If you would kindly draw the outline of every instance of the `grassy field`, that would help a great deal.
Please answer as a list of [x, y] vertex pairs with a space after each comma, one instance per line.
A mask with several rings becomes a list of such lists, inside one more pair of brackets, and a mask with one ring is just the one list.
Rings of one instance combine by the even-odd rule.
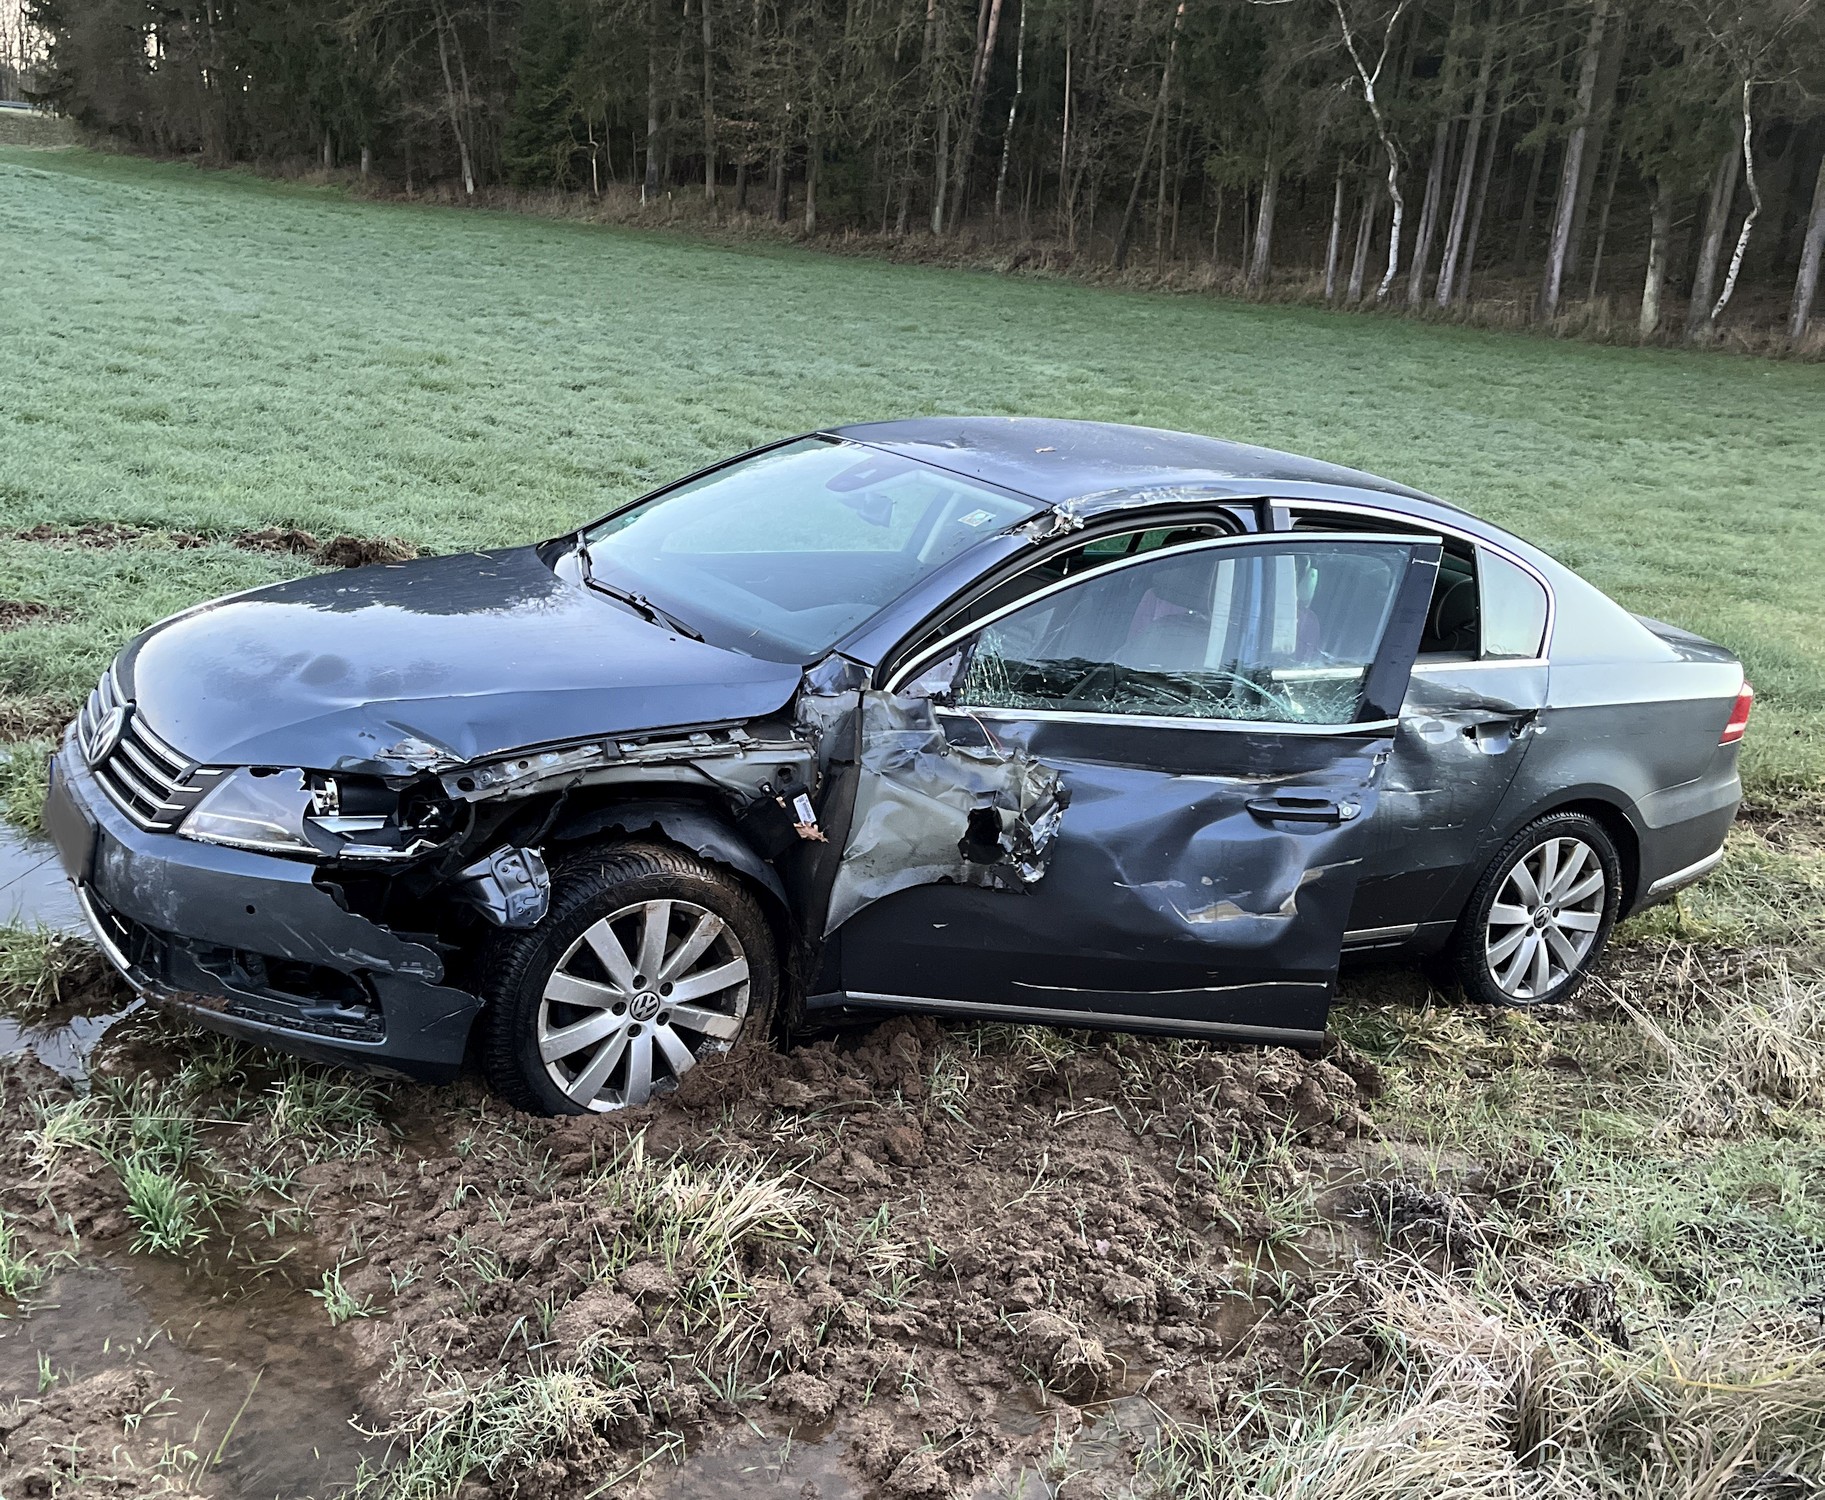
[[[10, 523], [118, 521], [218, 535], [265, 524], [406, 536], [439, 550], [533, 537], [569, 527], [628, 493], [756, 441], [826, 423], [928, 412], [1040, 413], [1133, 422], [1232, 436], [1358, 465], [1416, 484], [1518, 530], [1636, 608], [1723, 640], [1745, 656], [1763, 701], [1748, 757], [1756, 781], [1817, 781], [1825, 771], [1825, 592], [1815, 585], [1825, 565], [1825, 367], [1614, 349], [1413, 323], [914, 268], [503, 215], [364, 203], [329, 190], [83, 152], [0, 148], [3, 388], [0, 392], [0, 505]], [[0, 636], [0, 694], [72, 704], [131, 630], [196, 598], [281, 575], [297, 564], [219, 548], [71, 552], [0, 542], [0, 597], [49, 605], [54, 617]]]

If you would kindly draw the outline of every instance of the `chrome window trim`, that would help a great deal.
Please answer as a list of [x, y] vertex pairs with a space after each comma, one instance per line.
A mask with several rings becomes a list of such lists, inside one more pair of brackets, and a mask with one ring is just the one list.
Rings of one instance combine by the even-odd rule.
[[1338, 724], [1321, 724], [1290, 721], [1224, 719], [1134, 715], [1067, 710], [968, 707], [934, 704], [934, 713], [961, 719], [1005, 721], [1075, 723], [1111, 723], [1142, 728], [1181, 729], [1201, 729], [1278, 734], [1370, 736], [1395, 731], [1401, 720], [1394, 718]]
[[1499, 668], [1521, 668], [1544, 667], [1550, 664], [1546, 656], [1530, 657], [1488, 657], [1465, 661], [1418, 658], [1413, 669], [1414, 673], [1426, 673]]
[[[1002, 606], [911, 657], [888, 678], [884, 691], [896, 693], [904, 683], [958, 642], [977, 633], [1007, 615], [1072, 586], [1169, 555], [1177, 557], [1190, 552], [1241, 546], [1283, 546], [1294, 538], [1291, 532], [1254, 532], [1209, 539], [1111, 561], [1108, 565], [1066, 577]], [[1205, 725], [1281, 732], [1328, 733], [1373, 729], [1385, 722], [1316, 725], [1285, 721], [1243, 721], [1200, 719], [1164, 719], [1151, 722], [1180, 726]], [[1417, 534], [1394, 537], [1386, 533], [1323, 533], [1324, 541], [1408, 544], [1440, 543], [1442, 538]], [[1087, 714], [1053, 710], [994, 710], [1025, 719], [1063, 713], [1069, 721], [1145, 723], [1141, 716], [1114, 714]], [[980, 716], [991, 711], [972, 708], [966, 711]]]
[[1427, 532], [1435, 531], [1487, 550], [1517, 567], [1534, 579], [1544, 590], [1548, 606], [1539, 655], [1533, 658], [1478, 658], [1492, 664], [1513, 665], [1546, 661], [1550, 656], [1555, 634], [1557, 610], [1556, 592], [1549, 579], [1535, 566], [1506, 547], [1446, 522], [1417, 517], [1405, 512], [1356, 502], [1300, 499], [1272, 502], [1283, 504], [1291, 511], [1314, 511], [1374, 517], [1412, 526], [1423, 526]]

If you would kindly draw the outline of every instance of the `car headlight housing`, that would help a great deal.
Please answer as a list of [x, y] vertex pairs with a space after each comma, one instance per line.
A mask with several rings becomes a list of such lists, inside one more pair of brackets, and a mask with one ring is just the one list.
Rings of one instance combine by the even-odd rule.
[[178, 830], [182, 836], [201, 841], [270, 853], [316, 857], [320, 851], [304, 832], [304, 819], [313, 811], [313, 795], [300, 769], [239, 768], [222, 775], [185, 818]]

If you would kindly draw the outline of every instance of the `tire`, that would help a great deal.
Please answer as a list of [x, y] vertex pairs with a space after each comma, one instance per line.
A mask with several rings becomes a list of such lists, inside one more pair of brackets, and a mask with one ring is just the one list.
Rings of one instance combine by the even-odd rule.
[[[479, 989], [485, 1000], [480, 1053], [484, 1074], [497, 1093], [518, 1108], [541, 1114], [604, 1112], [637, 1105], [671, 1090], [689, 1068], [768, 1034], [779, 987], [779, 963], [773, 934], [753, 896], [733, 878], [669, 846], [615, 843], [565, 861], [554, 871], [549, 914], [533, 929], [500, 933], [482, 956]], [[659, 976], [642, 972], [663, 942]]]
[[[1518, 832], [1496, 856], [1474, 890], [1451, 941], [1449, 956], [1457, 978], [1469, 999], [1487, 1004], [1529, 1006], [1561, 1003], [1572, 997], [1601, 956], [1622, 904], [1621, 862], [1611, 838], [1599, 823], [1582, 813], [1564, 812], [1547, 815]], [[1543, 878], [1553, 882], [1545, 893], [1539, 889]]]

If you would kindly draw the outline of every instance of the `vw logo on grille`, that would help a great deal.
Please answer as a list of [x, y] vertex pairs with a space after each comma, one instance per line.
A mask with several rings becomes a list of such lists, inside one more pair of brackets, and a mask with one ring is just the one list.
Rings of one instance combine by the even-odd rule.
[[98, 719], [84, 741], [82, 748], [85, 760], [90, 767], [98, 766], [110, 756], [119, 743], [124, 732], [129, 711], [127, 706], [121, 705], [114, 708]]

